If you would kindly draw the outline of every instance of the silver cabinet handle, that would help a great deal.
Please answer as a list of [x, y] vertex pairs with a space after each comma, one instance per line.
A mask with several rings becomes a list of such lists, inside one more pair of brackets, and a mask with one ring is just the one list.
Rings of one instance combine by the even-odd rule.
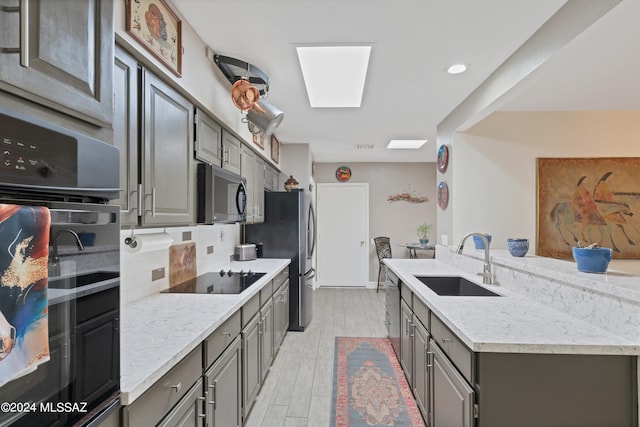
[[222, 334], [224, 336], [230, 337], [231, 336], [231, 332], [227, 331], [223, 331]]
[[452, 340], [447, 338], [442, 338], [441, 340], [443, 344], [446, 344]]
[[27, 38], [28, 34], [28, 17], [26, 0], [21, 0], [19, 6], [0, 6], [0, 11], [4, 13], [19, 13], [20, 29], [19, 34], [20, 38], [18, 47], [0, 47], [0, 53], [13, 54], [19, 53], [21, 66], [25, 67], [28, 66], [28, 59], [26, 51], [23, 47], [28, 46], [28, 42]]
[[196, 399], [198, 404], [196, 405], [198, 406], [202, 408], [202, 409], [197, 408], [196, 410], [197, 412], [197, 417], [201, 418], [205, 418], [206, 416], [203, 403], [200, 403], [205, 401], [205, 397], [199, 396]]
[[213, 383], [208, 385], [208, 388], [212, 390], [212, 400], [210, 400], [206, 403], [213, 405], [213, 408], [215, 411], [216, 407], [216, 391], [217, 381], [216, 379]]
[[156, 213], [156, 188], [154, 187], [153, 186], [151, 194], [146, 194], [145, 197], [151, 197], [151, 209], [146, 209], [145, 211], [150, 213], [152, 217], [155, 217]]
[[427, 356], [427, 363], [426, 367], [428, 368], [432, 368], [433, 367], [434, 359], [434, 353], [432, 352], [428, 352], [428, 350], [426, 354]]

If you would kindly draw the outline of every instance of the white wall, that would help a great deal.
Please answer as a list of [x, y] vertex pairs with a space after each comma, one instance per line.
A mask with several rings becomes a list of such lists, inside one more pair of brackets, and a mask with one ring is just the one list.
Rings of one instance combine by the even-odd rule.
[[[436, 212], [436, 172], [435, 163], [347, 163], [352, 171], [352, 177], [349, 182], [369, 184], [369, 231], [370, 239], [379, 236], [385, 236], [390, 237], [392, 246], [392, 254], [394, 258], [408, 258], [407, 250], [397, 245], [404, 242], [417, 242], [416, 227], [424, 222], [435, 225], [430, 238], [435, 240]], [[317, 183], [336, 183], [335, 170], [344, 164], [336, 163], [316, 163], [314, 178]], [[429, 201], [424, 203], [413, 203], [405, 201], [390, 202], [386, 199], [392, 194], [406, 191], [416, 195], [428, 197]], [[369, 278], [372, 282], [377, 280], [378, 268], [378, 262], [374, 245], [370, 241]]]
[[453, 183], [451, 187], [453, 238], [448, 244], [456, 244], [465, 233], [472, 231], [490, 232], [493, 236], [492, 247], [505, 248], [507, 237], [527, 237], [532, 239], [531, 248], [536, 247], [536, 157], [640, 157], [640, 111], [591, 112], [499, 112], [491, 115], [464, 133], [454, 133], [451, 149], [453, 166], [451, 177]]

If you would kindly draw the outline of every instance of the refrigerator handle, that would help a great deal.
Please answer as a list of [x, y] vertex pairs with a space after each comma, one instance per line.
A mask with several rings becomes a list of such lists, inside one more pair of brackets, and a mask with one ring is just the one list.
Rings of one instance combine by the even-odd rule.
[[305, 281], [315, 277], [315, 272], [317, 271], [313, 268], [312, 267], [309, 271], [304, 274]]

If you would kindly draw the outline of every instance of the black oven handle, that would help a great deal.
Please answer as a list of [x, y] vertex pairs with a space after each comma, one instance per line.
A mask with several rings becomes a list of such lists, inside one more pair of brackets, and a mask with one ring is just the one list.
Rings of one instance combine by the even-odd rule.
[[240, 216], [244, 216], [246, 211], [246, 198], [247, 190], [245, 185], [244, 180], [240, 180], [236, 194], [236, 205], [238, 212]]

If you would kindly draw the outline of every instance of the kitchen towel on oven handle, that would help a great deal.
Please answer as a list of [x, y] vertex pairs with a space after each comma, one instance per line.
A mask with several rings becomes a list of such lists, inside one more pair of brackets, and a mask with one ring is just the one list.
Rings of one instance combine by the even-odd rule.
[[7, 382], [31, 372], [39, 365], [49, 360], [48, 305], [47, 287], [50, 225], [51, 221], [49, 209], [41, 206], [27, 206], [8, 204], [0, 204], [0, 387]]

